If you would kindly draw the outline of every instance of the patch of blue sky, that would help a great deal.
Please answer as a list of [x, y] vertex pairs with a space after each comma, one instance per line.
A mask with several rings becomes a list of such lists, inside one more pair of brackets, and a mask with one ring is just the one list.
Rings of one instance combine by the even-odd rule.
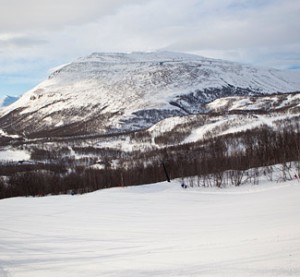
[[290, 69], [300, 69], [300, 65], [293, 65], [288, 68]]
[[38, 84], [41, 80], [33, 79], [29, 77], [27, 78], [23, 76], [7, 76], [3, 75], [5, 76], [0, 76], [0, 98], [2, 98], [6, 96], [6, 95], [11, 96], [19, 96], [32, 88]]

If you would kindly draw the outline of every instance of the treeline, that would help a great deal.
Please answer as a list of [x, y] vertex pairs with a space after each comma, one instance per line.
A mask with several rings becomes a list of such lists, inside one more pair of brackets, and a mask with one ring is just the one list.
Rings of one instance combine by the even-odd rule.
[[[7, 176], [0, 180], [0, 198], [20, 196], [56, 194], [67, 193], [83, 193], [105, 188], [120, 186], [127, 186], [153, 183], [166, 180], [165, 174], [162, 164], [163, 162], [171, 178], [185, 178], [191, 176], [199, 177], [196, 185], [221, 187], [229, 183], [239, 186], [244, 176], [250, 172], [248, 169], [252, 168], [252, 175], [247, 177], [255, 179], [258, 173], [255, 168], [278, 164], [282, 164], [282, 179], [292, 178], [294, 174], [300, 175], [300, 162], [296, 163], [291, 173], [291, 161], [300, 161], [300, 124], [292, 121], [287, 127], [286, 123], [278, 122], [278, 132], [266, 125], [252, 130], [216, 137], [209, 137], [200, 142], [174, 146], [142, 152], [138, 151], [124, 154], [108, 150], [95, 150], [95, 154], [100, 155], [101, 162], [97, 163], [96, 158], [91, 158], [83, 164], [72, 158], [56, 160], [51, 155], [51, 163], [38, 163], [29, 165], [10, 163], [0, 165], [0, 176]], [[46, 152], [35, 151], [36, 156], [48, 156]], [[111, 166], [112, 158], [117, 159], [117, 166]], [[93, 149], [89, 146], [84, 152], [93, 153]], [[65, 154], [69, 151], [65, 149], [60, 152]], [[272, 172], [266, 170], [266, 174], [272, 174]]]
[[43, 169], [40, 166], [38, 170], [34, 165], [22, 167], [24, 171], [17, 171], [21, 169], [19, 166], [11, 164], [5, 168], [9, 169], [6, 174], [12, 173], [4, 178], [0, 178], [0, 199], [2, 198], [22, 196], [42, 196], [50, 194], [73, 194], [90, 192], [100, 189], [121, 186], [138, 185], [142, 184], [158, 182], [164, 179], [164, 173], [159, 164], [154, 164], [144, 168], [139, 167], [128, 169], [116, 169], [106, 168], [102, 169], [86, 168], [82, 166], [77, 166], [71, 169], [68, 169], [62, 164], [58, 167]]
[[[300, 161], [300, 127], [298, 123], [290, 126], [281, 126], [277, 132], [267, 126], [265, 126], [247, 131], [228, 135], [220, 137], [207, 139], [202, 145], [195, 144], [183, 145], [180, 150], [170, 148], [167, 154], [168, 164], [171, 170], [172, 178], [193, 176], [197, 176], [202, 179], [201, 184], [205, 186], [214, 185], [220, 187], [228, 183], [229, 177], [231, 183], [235, 185], [240, 185], [243, 175], [249, 173], [248, 169], [252, 169], [252, 176], [255, 180], [257, 173], [255, 168], [262, 167], [267, 167], [271, 165], [278, 164], [282, 164], [282, 177], [285, 180], [295, 175], [300, 175], [300, 162], [296, 162], [294, 170], [292, 175], [290, 164], [293, 161]], [[272, 174], [272, 172], [265, 171], [266, 174]]]

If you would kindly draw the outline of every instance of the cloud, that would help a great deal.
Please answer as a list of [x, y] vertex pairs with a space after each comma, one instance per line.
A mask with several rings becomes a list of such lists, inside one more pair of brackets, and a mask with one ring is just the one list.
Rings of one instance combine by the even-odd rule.
[[300, 2], [291, 3], [286, 2], [278, 2], [278, 6], [268, 5], [262, 6], [258, 9], [253, 7], [250, 9], [242, 8], [234, 8], [230, 5], [220, 11], [218, 9], [210, 14], [215, 16], [206, 17], [204, 20], [199, 19], [195, 25], [185, 30], [184, 34], [179, 36], [177, 41], [171, 46], [183, 49], [197, 50], [206, 49], [233, 49], [280, 45], [284, 45], [292, 43], [299, 43], [300, 24], [298, 24], [298, 19], [300, 11]]
[[81, 25], [95, 20], [105, 15], [113, 13], [122, 7], [122, 6], [137, 2], [137, 0], [128, 0], [124, 1], [120, 0], [78, 0], [74, 1], [70, 0], [46, 0], [42, 1], [38, 0], [28, 0], [24, 1], [14, 0], [7, 1], [1, 0], [0, 21], [0, 31], [21, 31], [51, 29], [59, 29], [67, 25]]
[[167, 48], [179, 51], [188, 51], [217, 58], [220, 58], [249, 63], [260, 64], [282, 68], [288, 68], [291, 63], [299, 63], [300, 43], [300, 26], [299, 21], [300, 5], [300, 1], [222, 1], [223, 5], [217, 6], [214, 0], [205, 6], [205, 13], [201, 19], [202, 9], [195, 10], [199, 19], [191, 26], [178, 29], [179, 35], [173, 37], [173, 41]]
[[[299, 22], [300, 6], [300, 1], [288, 0], [188, 0], [181, 1], [165, 0], [59, 0], [45, 1], [29, 0], [25, 1], [13, 0], [8, 1], [0, 0], [1, 4], [0, 17], [0, 67], [7, 66], [6, 71], [15, 69], [15, 71], [30, 68], [30, 74], [38, 76], [45, 76], [49, 68], [71, 61], [81, 56], [98, 51], [112, 52], [149, 51], [161, 49], [195, 53], [206, 56], [248, 63], [285, 68], [300, 65], [300, 26]], [[37, 65], [29, 67], [31, 63]], [[40, 73], [45, 70], [44, 74]]]
[[1, 48], [3, 52], [4, 49], [11, 48], [17, 48], [22, 47], [20, 48], [26, 47], [39, 46], [42, 44], [46, 44], [47, 42], [48, 41], [38, 38], [22, 36], [18, 36], [6, 38], [1, 38], [1, 35], [0, 37], [0, 50]]
[[[55, 49], [53, 54], [57, 55], [60, 48], [60, 56], [67, 49], [75, 54], [98, 51], [129, 51], [167, 48], [179, 51], [224, 50], [224, 52], [239, 49], [285, 45], [299, 43], [300, 24], [298, 24], [298, 15], [300, 11], [300, 2], [291, 0], [286, 1], [280, 0], [238, 0], [196, 0], [174, 1], [168, 0], [128, 1], [114, 0], [106, 1], [88, 0], [40, 1], [34, 0], [22, 1], [12, 0], [5, 4], [5, 8], [0, 10], [0, 28], [6, 31], [11, 29], [20, 34], [31, 32], [29, 36], [10, 40], [1, 43], [23, 47], [48, 42], [48, 46], [44, 45], [46, 50]], [[13, 12], [18, 20], [10, 19]], [[4, 12], [7, 8], [11, 12]]]

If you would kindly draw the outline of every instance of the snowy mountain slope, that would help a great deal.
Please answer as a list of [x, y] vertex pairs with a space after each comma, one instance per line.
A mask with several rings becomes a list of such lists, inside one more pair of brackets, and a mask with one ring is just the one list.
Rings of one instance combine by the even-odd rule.
[[[95, 139], [93, 143], [93, 147], [98, 148], [106, 148], [115, 149], [127, 152], [136, 151], [145, 151], [184, 144], [198, 142], [214, 137], [250, 130], [264, 126], [268, 126], [274, 130], [280, 130], [285, 124], [285, 122], [299, 122], [299, 114], [293, 114], [277, 113], [275, 112], [263, 114], [252, 112], [250, 113], [236, 113], [224, 115], [209, 115], [203, 114], [168, 118], [161, 121], [145, 131], [145, 135], [140, 138], [128, 139], [130, 138], [125, 136], [119, 137], [113, 137], [105, 139]], [[163, 137], [165, 141], [160, 141], [158, 140]]]
[[207, 110], [217, 112], [238, 110], [241, 111], [253, 110], [251, 111], [271, 111], [282, 110], [286, 109], [290, 112], [294, 112], [299, 111], [300, 103], [300, 93], [294, 94], [282, 94], [260, 97], [250, 96], [252, 97], [246, 96], [241, 97], [237, 96], [229, 97], [216, 99], [216, 100], [206, 105]]
[[257, 185], [246, 185], [224, 189], [210, 188], [190, 188], [182, 191], [179, 181], [134, 187], [109, 189], [83, 195], [17, 198], [0, 200], [0, 276], [20, 277], [61, 276], [83, 277], [88, 276], [215, 276], [246, 276], [250, 277], [267, 276], [276, 276], [283, 277], [300, 275], [299, 261], [300, 257], [300, 186], [296, 179], [287, 183], [262, 181]]
[[174, 116], [199, 113], [205, 111], [205, 104], [221, 97], [237, 95], [256, 95], [268, 93], [300, 91], [300, 72], [292, 71], [287, 72], [272, 69], [258, 68], [220, 60], [214, 60], [192, 55], [168, 52], [155, 52], [153, 53], [133, 53], [129, 54], [115, 53], [94, 53], [62, 67], [51, 74], [48, 79], [21, 97], [18, 101], [1, 111], [0, 118], [0, 128], [11, 133], [18, 132], [34, 133], [47, 131], [49, 135], [65, 135], [93, 133], [106, 133], [133, 130], [149, 127], [162, 119]]

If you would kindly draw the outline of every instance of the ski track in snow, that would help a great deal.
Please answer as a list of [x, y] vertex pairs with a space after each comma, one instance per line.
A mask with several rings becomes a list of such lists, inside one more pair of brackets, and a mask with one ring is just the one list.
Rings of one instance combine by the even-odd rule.
[[70, 276], [74, 277], [79, 276], [300, 276], [300, 184], [295, 181], [275, 184], [269, 183], [254, 186], [246, 185], [236, 188], [221, 189], [211, 188], [190, 188], [182, 191], [179, 182], [174, 181], [170, 184], [162, 183], [152, 185], [104, 190], [84, 195], [68, 196], [52, 196], [41, 198], [16, 198], [0, 200], [0, 277]]

